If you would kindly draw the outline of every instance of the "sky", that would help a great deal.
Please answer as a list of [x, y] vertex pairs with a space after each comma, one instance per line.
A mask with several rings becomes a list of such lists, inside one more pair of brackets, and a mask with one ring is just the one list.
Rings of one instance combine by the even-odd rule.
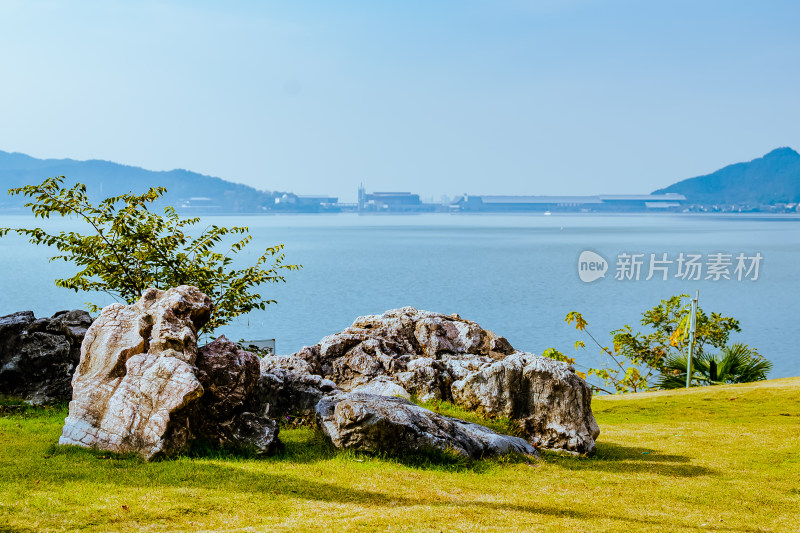
[[426, 198], [464, 194], [567, 194], [646, 193], [685, 178], [705, 174], [732, 163], [750, 160], [781, 146], [800, 148], [800, 1], [491, 0], [315, 1], [93, 0], [83, 1], [0, 0], [0, 150], [25, 153], [38, 158], [103, 159], [159, 171], [183, 168], [268, 190], [337, 195], [343, 201], [354, 201], [359, 182], [370, 191], [413, 191]]

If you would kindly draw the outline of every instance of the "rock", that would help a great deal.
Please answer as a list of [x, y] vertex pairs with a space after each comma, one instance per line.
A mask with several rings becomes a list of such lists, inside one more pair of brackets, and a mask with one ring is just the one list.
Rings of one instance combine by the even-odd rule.
[[80, 346], [87, 329], [92, 323], [91, 315], [81, 310], [56, 312], [51, 318], [36, 319], [32, 311], [24, 311], [0, 317], [0, 396], [10, 396], [20, 398], [32, 404], [40, 405], [69, 401], [72, 396], [71, 378], [80, 358]]
[[258, 393], [259, 401], [267, 406], [267, 412], [271, 418], [282, 419], [289, 415], [304, 417], [314, 415], [316, 404], [327, 394], [340, 390], [332, 381], [311, 373], [309, 364], [304, 360], [296, 357], [283, 355], [271, 355], [263, 358], [260, 362], [261, 375], [259, 380]]
[[506, 339], [456, 315], [445, 315], [406, 307], [388, 311], [382, 315], [361, 316], [348, 328], [294, 354], [308, 363], [311, 372], [333, 380], [343, 391], [403, 391], [424, 401], [437, 399], [449, 401], [491, 417], [510, 417], [529, 441], [537, 446], [577, 453], [593, 453], [599, 430], [591, 410], [591, 388], [575, 372], [572, 366], [528, 353], [516, 351]]
[[406, 399], [410, 399], [410, 394], [402, 387], [384, 376], [379, 376], [367, 383], [356, 387], [350, 392], [393, 397], [401, 397]]
[[485, 366], [479, 370], [468, 374], [464, 379], [454, 382], [451, 389], [454, 403], [487, 415], [508, 417], [514, 420], [519, 430], [534, 444], [538, 447], [591, 455], [595, 450], [595, 441], [600, 431], [591, 409], [591, 390], [569, 365], [523, 352], [517, 352], [504, 359]]
[[338, 393], [324, 397], [316, 407], [317, 422], [336, 448], [378, 453], [405, 454], [411, 452], [424, 452], [429, 450], [452, 451], [466, 458], [476, 459], [507, 454], [513, 452], [530, 455], [536, 454], [535, 449], [522, 438], [498, 434], [486, 427], [442, 415], [416, 405], [404, 398], [355, 393]]
[[135, 452], [147, 459], [186, 452], [196, 439], [209, 440], [215, 444], [253, 447], [260, 452], [268, 452], [276, 444], [277, 428], [259, 410], [256, 394], [260, 371], [256, 356], [236, 349], [224, 338], [198, 352], [197, 331], [208, 321], [212, 308], [211, 299], [192, 286], [181, 286], [166, 291], [147, 289], [137, 303], [130, 305], [113, 304], [105, 308], [87, 332], [81, 350], [80, 362], [73, 378], [73, 395], [59, 444], [89, 447], [120, 453]]
[[454, 380], [463, 377], [468, 370], [476, 370], [483, 364], [501, 359], [514, 351], [505, 339], [455, 315], [448, 316], [407, 307], [388, 311], [384, 314], [359, 317], [350, 327], [339, 333], [325, 337], [317, 345], [303, 348], [295, 355], [309, 362], [312, 372], [328, 377], [344, 390], [349, 390], [371, 381], [379, 375], [389, 376], [410, 393], [424, 399], [447, 399], [450, 395], [450, 386]]
[[186, 450], [192, 439], [188, 418], [189, 405], [200, 398], [205, 390], [195, 375], [194, 364], [197, 354], [197, 330], [208, 320], [212, 307], [211, 300], [194, 287], [183, 286], [167, 291], [148, 289], [137, 303], [131, 305], [113, 304], [106, 307], [88, 330], [81, 351], [80, 363], [73, 378], [73, 397], [59, 443], [91, 447], [120, 453], [137, 452], [147, 459], [163, 455], [171, 455]]
[[196, 376], [205, 391], [189, 414], [190, 428], [194, 438], [203, 440], [215, 446], [236, 449], [247, 449], [259, 455], [266, 455], [274, 451], [278, 444], [278, 428], [276, 422], [267, 416], [269, 405], [259, 397], [259, 382], [261, 375], [259, 357], [241, 349], [235, 344], [222, 336], [199, 349], [195, 364], [197, 368]]

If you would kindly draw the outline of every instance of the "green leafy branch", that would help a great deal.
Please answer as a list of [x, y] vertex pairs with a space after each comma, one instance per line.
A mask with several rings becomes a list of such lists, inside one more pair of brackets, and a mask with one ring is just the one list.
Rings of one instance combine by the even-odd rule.
[[[684, 294], [662, 300], [658, 305], [643, 313], [641, 323], [649, 329], [649, 333], [635, 332], [629, 324], [611, 332], [614, 349], [602, 345], [587, 329], [588, 322], [579, 312], [573, 311], [566, 315], [565, 320], [568, 324], [574, 323], [577, 330], [585, 333], [612, 363], [602, 368], [588, 368], [586, 374], [598, 377], [606, 387], [591, 385], [596, 392], [635, 392], [658, 388], [672, 388], [682, 379], [686, 383], [686, 349], [689, 342], [687, 332], [690, 323], [691, 305], [682, 301], [689, 296]], [[738, 379], [764, 379], [771, 365], [753, 349], [743, 345], [726, 346], [731, 333], [740, 331], [738, 320], [715, 313], [708, 315], [699, 308], [696, 315], [696, 329], [695, 358], [693, 364], [697, 371], [692, 383], [703, 384], [716, 384], [721, 382], [716, 373], [724, 371], [728, 382]], [[542, 355], [574, 364], [574, 358], [568, 358], [553, 348], [549, 348]], [[706, 351], [708, 347], [723, 349], [722, 356], [709, 355]], [[576, 341], [575, 350], [586, 347], [582, 341]]]
[[[80, 269], [72, 276], [54, 280], [57, 286], [77, 291], [101, 291], [120, 301], [134, 303], [148, 287], [164, 289], [181, 285], [193, 285], [212, 298], [215, 308], [203, 331], [211, 332], [240, 315], [276, 302], [253, 290], [264, 283], [285, 282], [284, 272], [301, 269], [300, 265], [284, 264], [283, 244], [267, 247], [253, 266], [239, 269], [232, 268], [234, 257], [250, 243], [252, 238], [247, 227], [224, 227], [210, 225], [193, 238], [187, 231], [201, 221], [199, 217], [181, 219], [173, 207], [165, 207], [162, 215], [151, 211], [148, 207], [166, 193], [165, 187], [150, 188], [145, 194], [136, 195], [131, 193], [107, 198], [94, 205], [90, 202], [84, 185], [79, 183], [69, 188], [63, 186], [64, 176], [47, 178], [41, 185], [30, 185], [9, 190], [9, 194], [29, 197], [33, 200], [25, 204], [37, 218], [48, 219], [53, 215], [78, 218], [88, 224], [93, 232], [86, 234], [70, 231], [49, 233], [41, 228], [0, 228], [0, 237], [12, 232], [28, 237], [30, 243], [55, 247], [59, 253], [50, 259], [74, 263]], [[241, 236], [223, 253], [214, 250], [229, 236]], [[98, 305], [88, 303], [91, 312], [97, 312]]]

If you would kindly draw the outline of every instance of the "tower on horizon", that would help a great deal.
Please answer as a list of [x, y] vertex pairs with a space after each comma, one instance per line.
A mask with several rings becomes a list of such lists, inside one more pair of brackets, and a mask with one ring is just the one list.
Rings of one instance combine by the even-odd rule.
[[365, 202], [365, 197], [366, 195], [364, 186], [363, 182], [359, 185], [358, 192], [358, 212], [362, 212], [364, 208]]

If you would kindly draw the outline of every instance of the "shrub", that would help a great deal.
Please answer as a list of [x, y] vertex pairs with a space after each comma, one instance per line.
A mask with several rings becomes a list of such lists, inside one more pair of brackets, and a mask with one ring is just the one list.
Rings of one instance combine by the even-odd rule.
[[[565, 320], [590, 337], [610, 363], [600, 368], [588, 368], [586, 373], [578, 373], [584, 378], [593, 375], [600, 379], [604, 386], [592, 385], [593, 390], [607, 393], [620, 392], [635, 392], [656, 388], [676, 388], [686, 385], [686, 354], [689, 342], [687, 332], [690, 321], [690, 305], [682, 300], [689, 295], [671, 296], [642, 314], [641, 324], [649, 329], [649, 333], [635, 332], [629, 324], [611, 332], [614, 349], [602, 345], [586, 328], [588, 324], [580, 312], [572, 311], [566, 315]], [[726, 346], [731, 333], [741, 331], [738, 320], [713, 312], [709, 316], [698, 307], [696, 317], [696, 335], [693, 362], [693, 384], [739, 383], [764, 379], [773, 365], [751, 347], [739, 344]], [[541, 355], [575, 365], [575, 359], [566, 356], [554, 348], [549, 348]], [[720, 348], [723, 352], [718, 356], [705, 353], [708, 347]], [[575, 348], [585, 348], [584, 342], [576, 341]]]
[[[12, 232], [29, 237], [31, 244], [54, 246], [60, 253], [50, 259], [74, 263], [79, 269], [72, 277], [54, 280], [57, 286], [78, 291], [102, 291], [121, 301], [133, 304], [148, 287], [166, 289], [181, 285], [193, 285], [212, 298], [214, 310], [203, 331], [209, 333], [240, 315], [276, 302], [264, 298], [253, 289], [264, 283], [286, 282], [282, 272], [300, 269], [300, 265], [284, 265], [283, 244], [268, 247], [252, 266], [240, 269], [232, 268], [233, 258], [253, 239], [247, 227], [224, 227], [210, 225], [194, 237], [184, 232], [201, 221], [199, 217], [181, 219], [172, 207], [164, 208], [163, 215], [150, 211], [148, 206], [165, 194], [166, 189], [162, 187], [151, 188], [141, 196], [130, 193], [104, 199], [95, 206], [90, 202], [84, 185], [79, 183], [70, 188], [63, 187], [64, 176], [46, 179], [41, 185], [31, 185], [9, 190], [10, 195], [23, 195], [34, 200], [26, 204], [37, 218], [49, 219], [53, 215], [76, 218], [85, 222], [90, 230], [88, 234], [66, 231], [51, 234], [41, 228], [0, 228], [0, 237]], [[229, 234], [238, 237], [224, 254], [215, 250]], [[99, 306], [88, 302], [89, 311], [98, 312]]]

